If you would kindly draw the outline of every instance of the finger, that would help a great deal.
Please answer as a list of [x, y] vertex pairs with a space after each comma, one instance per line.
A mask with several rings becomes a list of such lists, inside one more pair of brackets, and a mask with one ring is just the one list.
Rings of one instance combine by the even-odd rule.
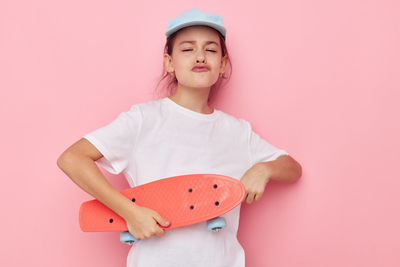
[[165, 230], [164, 230], [160, 228], [159, 227], [159, 231], [156, 232], [156, 235], [160, 237], [164, 235], [165, 234]]
[[134, 238], [139, 239], [140, 239], [137, 234], [130, 231], [128, 231]]
[[242, 201], [243, 202], [245, 202], [247, 199], [248, 195], [247, 192], [245, 196]]
[[257, 201], [261, 198], [262, 194], [263, 193], [259, 194], [261, 193], [255, 195], [255, 201]]
[[157, 213], [155, 213], [153, 217], [159, 224], [165, 227], [167, 227], [169, 224], [168, 220], [167, 220], [162, 217]]
[[254, 198], [254, 194], [249, 194], [247, 198], [247, 203], [250, 204], [253, 202]]

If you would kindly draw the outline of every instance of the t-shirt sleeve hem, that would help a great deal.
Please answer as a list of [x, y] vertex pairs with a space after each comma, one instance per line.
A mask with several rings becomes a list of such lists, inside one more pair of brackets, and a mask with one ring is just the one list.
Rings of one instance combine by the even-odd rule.
[[281, 156], [285, 155], [289, 155], [290, 154], [286, 151], [281, 149], [275, 153], [274, 156], [273, 155], [269, 161], [272, 161], [277, 159]]
[[275, 160], [281, 156], [284, 155], [288, 155], [290, 154], [286, 151], [282, 149], [279, 149], [275, 151], [272, 155], [268, 157], [268, 159], [267, 160], [264, 156], [264, 161], [263, 159], [259, 160], [255, 160], [251, 152], [250, 142], [250, 138], [252, 131], [252, 127], [250, 123], [251, 122], [246, 121], [248, 132], [247, 137], [249, 160], [250, 160], [250, 164], [253, 165], [259, 162], [266, 162]]
[[105, 169], [109, 172], [113, 174], [118, 174], [120, 173], [122, 169], [117, 163], [112, 161], [112, 159], [116, 157], [104, 146], [93, 136], [91, 134], [87, 134], [83, 136], [83, 137], [93, 144], [100, 152], [100, 153], [104, 156], [96, 161], [96, 162]]

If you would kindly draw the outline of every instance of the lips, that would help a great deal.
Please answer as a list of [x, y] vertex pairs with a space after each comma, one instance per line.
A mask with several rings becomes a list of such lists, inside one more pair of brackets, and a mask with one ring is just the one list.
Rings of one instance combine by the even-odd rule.
[[197, 72], [202, 72], [210, 70], [210, 67], [206, 65], [197, 65], [193, 67], [192, 70], [192, 71]]
[[193, 68], [192, 71], [197, 72], [201, 72], [208, 71], [208, 69], [204, 67], [195, 67], [197, 68]]

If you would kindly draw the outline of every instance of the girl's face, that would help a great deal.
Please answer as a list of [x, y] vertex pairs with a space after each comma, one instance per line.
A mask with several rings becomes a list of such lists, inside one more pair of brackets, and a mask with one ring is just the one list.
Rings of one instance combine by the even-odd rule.
[[[219, 37], [216, 31], [206, 26], [197, 26], [197, 25], [182, 29], [175, 37], [172, 53], [172, 55], [164, 54], [164, 61], [167, 72], [174, 72], [179, 83], [186, 87], [209, 88], [217, 81], [220, 74], [224, 72], [226, 61], [226, 57], [222, 58], [222, 52]], [[208, 70], [200, 72], [192, 69], [198, 65], [208, 67]]]

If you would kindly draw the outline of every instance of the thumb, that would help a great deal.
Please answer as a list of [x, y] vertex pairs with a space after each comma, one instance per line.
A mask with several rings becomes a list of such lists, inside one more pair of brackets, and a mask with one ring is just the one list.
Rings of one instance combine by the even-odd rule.
[[167, 227], [169, 224], [168, 220], [167, 220], [162, 217], [157, 213], [154, 215], [154, 219], [161, 225]]

